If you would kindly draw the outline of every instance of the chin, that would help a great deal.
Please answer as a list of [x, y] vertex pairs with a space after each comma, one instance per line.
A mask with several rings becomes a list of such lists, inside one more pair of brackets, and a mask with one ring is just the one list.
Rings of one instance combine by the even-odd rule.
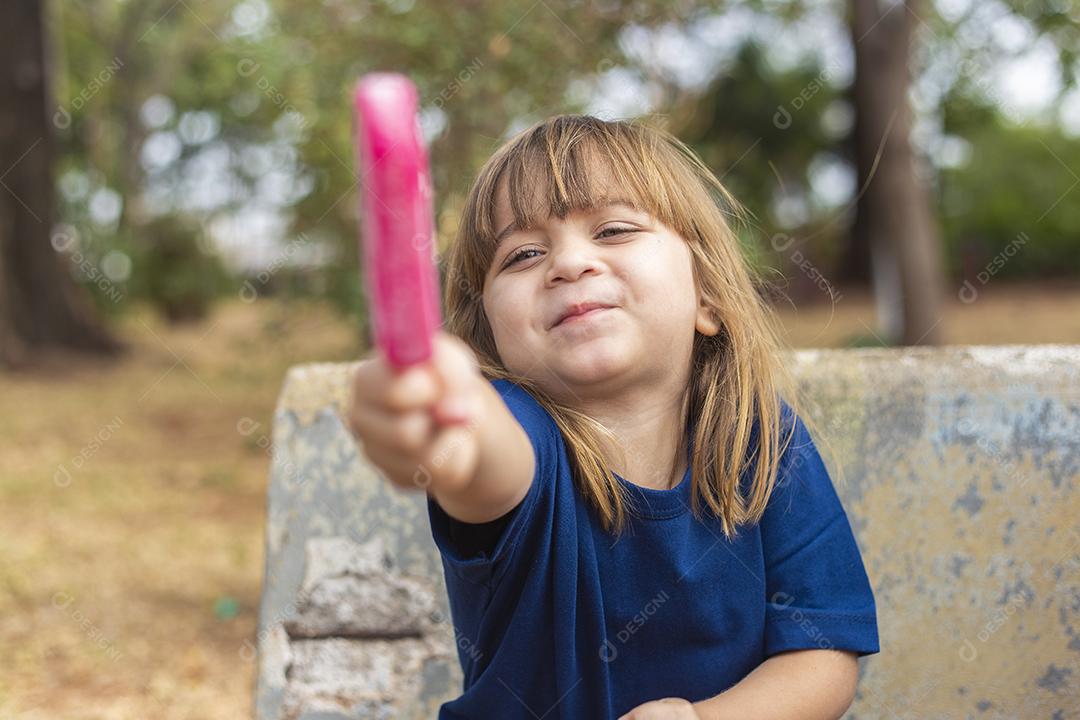
[[635, 363], [627, 361], [628, 355], [617, 343], [591, 342], [572, 348], [562, 349], [558, 351], [550, 364], [551, 368], [567, 383], [580, 384], [589, 384], [603, 381], [627, 372]]

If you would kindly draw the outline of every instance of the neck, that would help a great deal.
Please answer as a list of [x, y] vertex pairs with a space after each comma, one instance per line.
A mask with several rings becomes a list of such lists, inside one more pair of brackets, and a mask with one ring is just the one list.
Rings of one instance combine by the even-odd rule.
[[618, 440], [618, 447], [606, 448], [609, 464], [612, 470], [628, 481], [640, 486], [658, 489], [668, 489], [678, 484], [685, 473], [687, 464], [684, 437], [686, 430], [686, 414], [689, 397], [686, 380], [676, 378], [670, 383], [643, 383], [619, 393], [616, 397], [584, 400], [580, 409], [606, 426]]

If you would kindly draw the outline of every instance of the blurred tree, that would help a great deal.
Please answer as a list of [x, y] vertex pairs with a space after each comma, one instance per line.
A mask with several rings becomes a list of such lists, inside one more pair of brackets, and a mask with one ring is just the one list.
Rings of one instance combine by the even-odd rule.
[[917, 18], [917, 0], [906, 0], [886, 5], [873, 0], [853, 0], [850, 25], [855, 56], [855, 77], [853, 87], [855, 106], [854, 144], [859, 192], [852, 234], [851, 257], [861, 259], [869, 247], [877, 304], [888, 340], [907, 345], [940, 343], [942, 338], [943, 264], [940, 239], [925, 187], [917, 175], [910, 139], [912, 116], [909, 98], [913, 26]]
[[219, 258], [203, 251], [198, 240], [201, 231], [193, 221], [182, 216], [165, 215], [151, 220], [145, 227], [146, 234], [153, 239], [153, 246], [136, 251], [135, 258], [142, 271], [135, 280], [135, 286], [140, 296], [145, 297], [171, 324], [201, 319], [206, 316], [213, 301], [236, 284], [229, 277]]
[[1080, 277], [1080, 193], [1080, 143], [1051, 127], [1028, 127], [1006, 124], [993, 112], [978, 122], [967, 114], [957, 129], [947, 116], [946, 127], [964, 139], [965, 161], [941, 171], [939, 204], [953, 275], [963, 280], [959, 297], [969, 303], [990, 279], [1031, 277], [1069, 279]]
[[90, 306], [67, 272], [67, 262], [58, 256], [50, 240], [53, 217], [53, 140], [48, 111], [49, 81], [42, 3], [35, 0], [14, 0], [0, 4], [0, 25], [8, 36], [0, 46], [0, 63], [5, 69], [0, 78], [0, 155], [3, 159], [2, 188], [0, 192], [0, 365], [19, 365], [36, 349], [51, 347], [101, 354], [115, 353], [121, 347], [98, 322]]
[[[997, 278], [1070, 278], [1080, 276], [1080, 206], [1074, 201], [1080, 185], [1080, 141], [1074, 128], [1070, 133], [1052, 112], [1026, 113], [1004, 97], [995, 81], [996, 70], [1038, 47], [1058, 53], [1057, 96], [1048, 104], [1051, 110], [1059, 109], [1062, 98], [1076, 87], [1077, 50], [1080, 46], [1080, 7], [1074, 3], [1008, 1], [1012, 34], [1028, 35], [1026, 41], [1005, 49], [994, 43], [956, 45], [967, 49], [963, 57], [950, 59], [956, 75], [940, 97], [940, 126], [943, 137], [937, 199], [951, 273], [961, 281], [958, 297], [972, 303], [987, 282]], [[939, 29], [946, 36], [980, 37], [980, 6], [972, 5], [964, 14]]]
[[[198, 233], [181, 245], [197, 266], [200, 242], [212, 236], [289, 276], [292, 261], [314, 258], [323, 264], [314, 283], [252, 282], [259, 292], [298, 286], [325, 292], [364, 321], [356, 248], [356, 197], [362, 180], [353, 169], [349, 91], [357, 75], [373, 70], [400, 70], [415, 79], [423, 99], [423, 125], [431, 143], [441, 246], [453, 232], [465, 189], [477, 167], [510, 132], [551, 113], [583, 109], [589, 94], [569, 90], [629, 75], [641, 80], [655, 107], [681, 128], [759, 217], [766, 234], [787, 233], [833, 276], [839, 254], [848, 253], [854, 278], [870, 269], [866, 243], [843, 246], [839, 239], [850, 219], [849, 207], [814, 205], [821, 166], [843, 186], [855, 175], [854, 144], [836, 132], [835, 117], [850, 116], [854, 92], [811, 64], [780, 73], [772, 56], [791, 51], [766, 37], [757, 50], [746, 48], [699, 99], [658, 75], [626, 40], [642, 31], [689, 31], [713, 16], [751, 11], [792, 26], [804, 12], [827, 12], [842, 29], [853, 6], [844, 0], [757, 0], [736, 4], [724, 2], [505, 2], [416, 3], [409, 0], [204, 0], [200, 2], [81, 0], [52, 5], [56, 35], [62, 38], [62, 127], [59, 150], [60, 215], [78, 230], [81, 251], [94, 266], [119, 253], [131, 261], [130, 296], [163, 301], [148, 273], [168, 272], [156, 252], [174, 259], [175, 243], [167, 253], [151, 229], [165, 216]], [[923, 80], [940, 83], [940, 64], [969, 56], [993, 60], [994, 42], [968, 42], [983, 18], [974, 2], [960, 18], [942, 18], [928, 7], [914, 58], [915, 93]], [[1058, 4], [1015, 1], [1011, 10], [1059, 46], [1067, 44], [1076, 31]], [[890, 17], [914, 16], [913, 5], [896, 5], [864, 42], [889, 33]], [[772, 120], [779, 105], [800, 105], [785, 133]], [[948, 100], [922, 97], [917, 120], [925, 123]], [[83, 95], [105, 68], [118, 68], [88, 99]], [[967, 71], [957, 82], [976, 81], [981, 73]], [[796, 283], [812, 279], [808, 273], [790, 273]], [[891, 162], [892, 148], [883, 148], [882, 162]], [[194, 288], [211, 294], [212, 282]]]
[[[330, 296], [362, 318], [363, 300], [357, 265], [355, 204], [360, 182], [353, 168], [349, 91], [358, 75], [376, 69], [409, 73], [425, 100], [423, 121], [431, 139], [440, 226], [446, 236], [471, 174], [511, 126], [567, 107], [565, 90], [575, 77], [598, 75], [624, 61], [617, 34], [627, 22], [653, 23], [691, 11], [692, 3], [639, 2], [632, 7], [610, 2], [551, 7], [533, 2], [481, 3], [342, 2], [338, 0], [167, 2], [83, 2], [65, 3], [55, 15], [66, 43], [65, 78], [73, 88], [90, 82], [102, 67], [119, 66], [116, 79], [104, 84], [91, 100], [66, 109], [62, 170], [90, 190], [64, 199], [64, 209], [97, 259], [116, 246], [131, 254], [134, 277], [168, 265], [151, 260], [158, 242], [147, 229], [158, 215], [186, 216], [213, 233], [220, 220], [250, 210], [272, 219], [266, 233], [302, 238], [303, 254], [327, 258]], [[114, 222], [99, 223], [91, 211], [95, 192], [120, 196], [122, 210]], [[202, 179], [209, 165], [218, 168], [213, 192]], [[162, 283], [134, 282], [131, 291], [141, 293]], [[541, 60], [548, 71], [535, 72]]]
[[[233, 172], [235, 155], [263, 130], [250, 125], [243, 113], [232, 111], [237, 79], [236, 39], [229, 35], [229, 11], [235, 4], [227, 0], [213, 0], [192, 4], [163, 0], [112, 2], [87, 0], [62, 5], [53, 16], [67, 43], [64, 57], [68, 86], [95, 86], [93, 96], [58, 110], [64, 117], [62, 170], [89, 189], [64, 201], [65, 210], [86, 240], [86, 256], [98, 262], [111, 251], [120, 251], [130, 264], [132, 280], [126, 287], [134, 296], [150, 302], [169, 322], [202, 317], [223, 288], [221, 259], [207, 252], [210, 225], [219, 214], [235, 211], [252, 191], [254, 179]], [[94, 216], [94, 200], [102, 196], [118, 198], [116, 217], [103, 221]]]
[[[1075, 84], [1071, 73], [1080, 36], [1075, 5], [1016, 1], [994, 9], [973, 2], [946, 20], [932, 6], [892, 2], [854, 31], [854, 3], [834, 2], [832, 11], [849, 25], [857, 77], [851, 87], [842, 87], [820, 61], [806, 60], [792, 71], [772, 70], [773, 46], [763, 43], [760, 53], [744, 47], [700, 96], [683, 97], [673, 114], [677, 131], [693, 143], [736, 194], [759, 214], [760, 228], [773, 239], [781, 264], [810, 257], [844, 285], [872, 280], [879, 297], [886, 333], [896, 342], [932, 341], [939, 312], [932, 308], [942, 294], [941, 269], [945, 249], [950, 250], [948, 269], [968, 277], [992, 264], [994, 271], [1010, 275], [1045, 271], [1071, 267], [1077, 254], [1068, 203], [1060, 203], [1043, 219], [1029, 209], [1050, 204], [1076, 181], [1071, 171], [1075, 144], [1050, 129], [1022, 132], [1001, 121], [1006, 104], [994, 82], [1002, 63], [1030, 51], [1035, 43], [1026, 41], [1006, 54], [987, 19], [1011, 10], [1010, 27], [1058, 49], [1063, 92]], [[812, 196], [814, 167], [825, 156], [833, 166], [859, 163], [852, 201], [858, 212], [817, 208], [803, 200]], [[833, 123], [848, 98], [862, 120], [842, 142], [822, 129]], [[794, 0], [757, 8], [793, 24], [817, 4]], [[947, 245], [939, 249], [937, 220], [920, 197], [933, 190], [944, 214]], [[1038, 247], [1025, 246], [1022, 259], [1013, 260], [1017, 231], [1039, 225]], [[1010, 164], [1014, 175], [1033, 176], [1018, 193], [1008, 180]], [[1047, 197], [1027, 204], [1028, 214], [1016, 213], [1018, 195]], [[815, 289], [797, 271], [786, 274], [809, 292]], [[1005, 271], [994, 259], [1003, 247], [1011, 254]], [[904, 318], [913, 314], [923, 319], [903, 331]], [[911, 137], [915, 122], [921, 123], [917, 150]], [[798, 213], [779, 213], [788, 199]], [[897, 38], [898, 23], [906, 24], [905, 38]], [[918, 99], [918, 116], [910, 108], [911, 95]], [[998, 196], [1012, 192], [1015, 199], [1006, 203]], [[1019, 154], [1024, 144], [1030, 146], [1026, 159]], [[900, 209], [914, 201], [915, 213]], [[877, 262], [871, 264], [873, 242]]]
[[[950, 7], [911, 0], [884, 5], [868, 0], [853, 0], [851, 22], [857, 66], [854, 95], [863, 94], [855, 135], [861, 188], [873, 172], [874, 162], [880, 154], [879, 174], [890, 160], [915, 182], [872, 180], [859, 200], [859, 215], [853, 231], [849, 268], [857, 271], [871, 248], [876, 292], [894, 312], [885, 316], [887, 332], [902, 323], [904, 342], [934, 341], [938, 322], [945, 249], [951, 250], [948, 264], [966, 275], [1009, 267], [1008, 274], [1052, 272], [1051, 254], [1061, 269], [1073, 266], [1077, 236], [1059, 228], [1073, 224], [1067, 205], [1057, 206], [1058, 223], [1048, 216], [1055, 207], [1054, 187], [1060, 202], [1077, 177], [1062, 158], [1077, 155], [1076, 143], [1067, 141], [1053, 123], [1022, 129], [1003, 117], [1017, 113], [1000, 91], [1004, 69], [1037, 50], [1054, 49], [1060, 74], [1056, 101], [1076, 85], [1076, 60], [1080, 39], [1080, 8], [1074, 3], [1037, 0], [1008, 0], [1002, 3], [964, 3]], [[936, 186], [947, 244], [939, 250], [937, 222], [917, 185], [927, 183]], [[912, 157], [908, 98], [918, 95], [923, 158]], [[1037, 247], [1026, 247], [1026, 232], [1044, 222]], [[896, 112], [891, 134], [884, 132], [891, 112]], [[1030, 200], [1023, 211], [1018, 206], [1018, 192]], [[908, 47], [906, 61], [889, 53]], [[1018, 183], [1020, 175], [1031, 178], [1031, 185]], [[1025, 259], [1012, 262], [1022, 246]], [[1041, 216], [1031, 211], [1044, 205]], [[959, 296], [965, 300], [966, 283]]]
[[[454, 232], [457, 214], [473, 174], [510, 132], [556, 112], [582, 110], [566, 94], [575, 79], [594, 78], [630, 62], [620, 42], [620, 31], [631, 23], [652, 26], [716, 10], [723, 2], [703, 4], [650, 0], [634, 3], [537, 3], [531, 0], [495, 3], [476, 2], [442, 3], [377, 2], [360, 5], [339, 0], [323, 2], [321, 12], [311, 12], [303, 3], [277, 1], [274, 27], [289, 28], [289, 36], [279, 36], [279, 53], [261, 52], [254, 58], [260, 67], [246, 82], [274, 89], [264, 94], [261, 110], [272, 111], [274, 106], [295, 108], [302, 120], [299, 148], [304, 166], [311, 168], [315, 187], [294, 206], [293, 232], [314, 238], [331, 238], [339, 254], [331, 269], [331, 293], [363, 323], [364, 298], [357, 271], [356, 236], [356, 198], [362, 180], [353, 169], [349, 93], [354, 79], [368, 71], [391, 70], [407, 74], [417, 85], [423, 100], [423, 123], [430, 138], [441, 250]], [[315, 48], [305, 38], [320, 38]]]
[[[835, 6], [838, 23], [847, 7], [854, 61], [854, 80], [850, 88], [839, 85], [834, 68], [824, 66], [822, 58], [805, 58], [793, 68], [781, 71], [770, 68], [770, 46], [750, 41], [743, 45], [727, 68], [697, 97], [690, 97], [676, 114], [678, 132], [689, 140], [738, 196], [759, 213], [758, 222], [792, 281], [804, 296], [813, 293], [836, 299], [836, 287], [823, 274], [847, 285], [871, 281], [890, 343], [937, 343], [943, 280], [940, 245], [925, 186], [917, 174], [910, 139], [911, 10], [902, 3], [880, 8], [876, 3], [856, 0]], [[835, 184], [839, 167], [854, 167], [856, 193], [848, 207], [824, 207], [815, 202], [814, 173], [829, 168]], [[799, 19], [808, 4], [797, 1], [784, 4], [790, 21]], [[836, 119], [850, 113], [856, 118], [852, 125]]]
[[[780, 264], [792, 280], [791, 296], [806, 299], [833, 292], [795, 268], [805, 257], [813, 257], [830, 267], [838, 264], [835, 254], [846, 228], [835, 222], [844, 210], [821, 206], [814, 196], [811, 173], [823, 161], [850, 164], [846, 129], [831, 128], [825, 120], [830, 114], [844, 114], [845, 104], [841, 90], [828, 82], [828, 71], [817, 61], [806, 61], [787, 71], [770, 69], [767, 48], [750, 39], [738, 48], [728, 69], [717, 76], [700, 95], [684, 95], [672, 109], [671, 130], [694, 148], [740, 202], [755, 214], [752, 237], [744, 238], [745, 249], [755, 263], [764, 267]], [[770, 240], [774, 258], [760, 240], [762, 235]]]

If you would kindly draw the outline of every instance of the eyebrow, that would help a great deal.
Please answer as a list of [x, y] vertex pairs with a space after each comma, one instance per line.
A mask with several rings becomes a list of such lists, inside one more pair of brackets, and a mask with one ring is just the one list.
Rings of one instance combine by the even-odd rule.
[[[618, 198], [614, 198], [602, 202], [589, 210], [589, 212], [595, 212], [613, 206], [622, 206], [636, 212], [645, 212], [634, 203], [626, 199]], [[519, 229], [515, 220], [504, 228], [496, 237], [494, 243], [496, 250], [503, 239]]]
[[503, 239], [517, 230], [517, 226], [516, 221], [513, 221], [502, 230], [495, 238], [495, 247], [497, 248]]

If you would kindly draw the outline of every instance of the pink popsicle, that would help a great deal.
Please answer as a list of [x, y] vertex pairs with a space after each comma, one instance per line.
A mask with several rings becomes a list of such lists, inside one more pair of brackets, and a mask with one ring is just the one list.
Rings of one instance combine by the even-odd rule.
[[411, 80], [396, 73], [369, 73], [358, 81], [354, 97], [357, 159], [360, 171], [362, 232], [361, 257], [364, 265], [369, 310], [376, 344], [396, 369], [427, 360], [431, 356], [433, 336], [441, 324], [438, 282], [434, 259], [432, 194], [427, 156], [417, 119], [418, 94]]

